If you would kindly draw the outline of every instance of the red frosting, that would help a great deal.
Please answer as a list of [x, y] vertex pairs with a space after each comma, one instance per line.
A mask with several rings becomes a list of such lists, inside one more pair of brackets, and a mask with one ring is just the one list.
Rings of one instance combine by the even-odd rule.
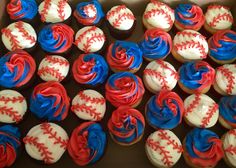
[[6, 167], [10, 167], [15, 161], [16, 157], [16, 152], [13, 146], [9, 145], [10, 144], [6, 144], [5, 148], [3, 145], [0, 145], [0, 167], [2, 168]]
[[17, 13], [22, 10], [21, 3], [21, 1], [17, 0], [11, 0], [9, 4], [7, 6], [7, 11], [11, 19], [19, 19], [25, 14], [23, 13], [20, 15], [16, 16], [13, 14]]

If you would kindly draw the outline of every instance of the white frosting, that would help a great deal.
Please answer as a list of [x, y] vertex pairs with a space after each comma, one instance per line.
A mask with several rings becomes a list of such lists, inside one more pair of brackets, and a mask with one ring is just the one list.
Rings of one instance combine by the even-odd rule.
[[[180, 158], [182, 153], [182, 145], [179, 139], [178, 138], [172, 131], [168, 130], [159, 130], [157, 131], [156, 131], [149, 136], [146, 142], [145, 149], [146, 147], [146, 153], [148, 157], [153, 164], [158, 167], [170, 167], [174, 165]], [[170, 163], [169, 166], [166, 162], [167, 160], [165, 159], [164, 158], [165, 151], [167, 151], [167, 155], [171, 157], [168, 159], [169, 163]], [[169, 142], [173, 141], [175, 145], [174, 145]], [[151, 145], [152, 143], [153, 145], [153, 146]]]
[[217, 68], [216, 71], [216, 77], [215, 79], [216, 83], [221, 90], [226, 93], [230, 95], [236, 95], [236, 64], [226, 64], [222, 66]]
[[219, 110], [218, 106], [213, 99], [212, 99], [208, 96], [204, 94], [200, 94], [196, 95], [197, 94], [193, 94], [189, 96], [184, 100], [185, 114], [185, 118], [188, 122], [197, 127], [206, 128], [207, 128], [211, 127], [215, 125], [218, 119], [219, 115]]
[[175, 19], [174, 12], [170, 7], [163, 3], [156, 1], [155, 1], [148, 3], [148, 4], [143, 15], [144, 19], [148, 22], [146, 23], [150, 24], [152, 27], [164, 29], [169, 29], [173, 24]]
[[[61, 157], [65, 151], [68, 141], [68, 136], [64, 129], [58, 125], [53, 123], [44, 123], [37, 125], [30, 129], [26, 136], [23, 140], [25, 144], [25, 148], [27, 153], [33, 158], [37, 160], [44, 161], [46, 161], [42, 158], [46, 155], [41, 154], [44, 152], [35, 144], [40, 144], [45, 147], [47, 151], [52, 153], [48, 155], [53, 159], [50, 160], [48, 164], [57, 162]], [[48, 129], [52, 129], [50, 133], [41, 126], [44, 124], [50, 125]], [[36, 143], [28, 139], [35, 139]], [[52, 136], [52, 134], [55, 134], [55, 137]], [[60, 142], [58, 141], [60, 138]], [[64, 142], [64, 143], [60, 143], [62, 142]]]
[[91, 18], [96, 16], [97, 14], [97, 10], [95, 6], [96, 5], [91, 4], [87, 4], [89, 5], [84, 6], [84, 12], [87, 16]]
[[[13, 50], [13, 46], [12, 41], [13, 40], [17, 43], [18, 47], [18, 48], [15, 49], [27, 49], [32, 47], [36, 44], [37, 38], [37, 37], [36, 33], [34, 29], [30, 24], [21, 21], [13, 23], [12, 23], [5, 28], [7, 29], [11, 32], [11, 36], [9, 38], [9, 36], [7, 37], [6, 33], [2, 33], [2, 41], [7, 49], [11, 51]], [[23, 34], [18, 27], [15, 26], [18, 24], [22, 24], [22, 29], [28, 33], [28, 36], [30, 36], [35, 39], [33, 41], [32, 43], [32, 40], [30, 40], [24, 35]], [[10, 38], [11, 37], [13, 38]]]
[[115, 6], [113, 7], [108, 11], [106, 16], [108, 21], [115, 29], [122, 30], [127, 30], [131, 29], [134, 23], [134, 20], [135, 18], [131, 10], [129, 9], [124, 5], [118, 5], [120, 6]]
[[193, 60], [197, 60], [202, 59], [206, 57], [208, 52], [208, 44], [204, 36], [202, 36], [199, 32], [192, 30], [184, 30], [182, 31], [177, 33], [174, 38], [173, 41], [173, 46], [177, 53], [185, 59]]
[[103, 46], [105, 42], [105, 36], [103, 32], [100, 28], [93, 26], [87, 26], [79, 30], [76, 34], [75, 39], [75, 43], [79, 49], [85, 52], [85, 53], [96, 52], [100, 50]]
[[85, 120], [96, 121], [101, 120], [103, 117], [105, 113], [106, 109], [106, 102], [103, 96], [98, 92], [94, 90], [85, 90], [81, 91], [76, 95], [72, 101], [72, 111], [80, 118]]
[[[45, 18], [45, 22], [54, 23], [62, 22], [62, 21], [66, 20], [71, 16], [72, 10], [69, 4], [64, 0], [49, 0], [51, 1], [49, 7], [46, 11]], [[48, 0], [44, 0], [39, 6], [38, 11], [40, 15], [42, 14], [44, 9], [45, 9], [45, 1], [49, 1]], [[59, 10], [59, 8], [62, 12], [61, 15], [64, 16], [64, 19], [60, 17]], [[61, 3], [64, 5], [59, 5]]]
[[7, 123], [12, 123], [19, 122], [23, 117], [27, 110], [27, 104], [25, 99], [19, 92], [12, 90], [4, 90], [0, 91], [0, 122]]
[[236, 129], [233, 129], [229, 131], [225, 134], [223, 142], [223, 147], [225, 154], [225, 156], [229, 162], [232, 166], [236, 167], [236, 154], [230, 150], [234, 149], [232, 148], [236, 148]]
[[42, 80], [47, 81], [57, 81], [59, 82], [63, 80], [67, 75], [69, 71], [69, 64], [68, 60], [63, 57], [56, 55], [50, 55], [52, 56], [47, 56], [43, 59], [39, 65], [38, 72], [38, 74]]
[[[153, 61], [148, 64], [144, 71], [144, 73], [143, 77], [144, 83], [148, 89], [152, 89], [149, 91], [156, 92], [157, 92], [163, 89], [166, 89], [171, 90], [176, 86], [177, 80], [177, 73], [174, 67], [169, 63], [165, 61], [161, 61]], [[162, 64], [166, 65], [165, 66], [164, 68]], [[149, 74], [148, 72], [149, 70]]]

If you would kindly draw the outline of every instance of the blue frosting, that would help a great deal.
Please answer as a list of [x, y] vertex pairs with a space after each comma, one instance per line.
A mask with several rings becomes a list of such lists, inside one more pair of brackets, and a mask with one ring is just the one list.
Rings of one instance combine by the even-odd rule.
[[191, 13], [190, 11], [193, 5], [191, 4], [179, 4], [175, 10], [175, 19], [182, 24], [187, 25], [191, 25], [195, 24], [192, 20], [188, 19], [185, 19], [181, 18], [179, 14], [180, 14], [185, 17], [188, 18], [193, 18], [195, 15], [195, 13]]
[[236, 96], [230, 96], [226, 97], [222, 97], [220, 100], [219, 105], [219, 110], [220, 114], [224, 119], [225, 120], [228, 122], [235, 124], [236, 122]]

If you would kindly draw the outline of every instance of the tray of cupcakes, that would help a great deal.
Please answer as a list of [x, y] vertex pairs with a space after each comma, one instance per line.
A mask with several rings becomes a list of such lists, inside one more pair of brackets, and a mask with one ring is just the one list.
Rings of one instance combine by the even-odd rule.
[[130, 1], [86, 0], [81, 1], [71, 0], [1, 0], [0, 5], [0, 22], [1, 34], [0, 47], [1, 51], [0, 64], [0, 168], [7, 167], [21, 167], [26, 166], [35, 168], [44, 167], [76, 167], [80, 166], [101, 168], [108, 167], [121, 168], [166, 167], [191, 167], [195, 168], [222, 167], [236, 167], [236, 33], [234, 29], [234, 0], [216, 1], [184, 1], [134, 0]]

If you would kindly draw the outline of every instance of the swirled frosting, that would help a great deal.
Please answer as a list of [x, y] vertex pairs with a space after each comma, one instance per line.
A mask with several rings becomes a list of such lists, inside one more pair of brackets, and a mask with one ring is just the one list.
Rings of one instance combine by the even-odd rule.
[[187, 134], [186, 139], [184, 146], [186, 154], [186, 159], [190, 160], [194, 165], [199, 166], [204, 168], [209, 167], [214, 167], [217, 163], [223, 156], [222, 142], [218, 135], [211, 131], [206, 129], [196, 128], [195, 127], [192, 131]]
[[36, 15], [38, 11], [38, 7], [36, 1], [34, 0], [11, 0], [7, 5], [7, 13], [9, 14], [10, 18], [14, 20], [27, 19], [33, 19]]
[[145, 90], [141, 79], [137, 76], [129, 72], [121, 72], [113, 74], [109, 77], [107, 82], [105, 86], [106, 91], [105, 96], [106, 94], [106, 99], [111, 102], [111, 104], [117, 107], [124, 105], [132, 106], [136, 106], [139, 101], [141, 101], [142, 97], [144, 94]]
[[204, 89], [209, 86], [213, 84], [215, 77], [215, 71], [207, 62], [203, 61], [198, 61], [200, 62], [187, 62], [180, 67], [179, 72], [179, 78], [180, 76], [179, 82], [185, 86], [187, 88], [193, 90], [197, 93], [201, 92]]
[[179, 4], [175, 10], [175, 20], [177, 25], [179, 26], [183, 29], [192, 29], [196, 30], [200, 28], [204, 23], [205, 22], [205, 18], [202, 10], [199, 6], [191, 4]]
[[117, 142], [125, 145], [137, 142], [141, 137], [143, 135], [145, 126], [145, 120], [143, 116], [139, 111], [128, 106], [120, 106], [114, 111], [113, 112], [111, 117], [108, 122], [108, 128], [112, 136]]
[[236, 59], [236, 32], [235, 32], [231, 30], [223, 30], [217, 32], [210, 38], [208, 43], [209, 45], [209, 55], [218, 60], [222, 60], [225, 61], [229, 60]]
[[73, 42], [73, 37], [74, 33], [73, 29], [65, 24], [59, 23], [55, 24], [51, 24], [44, 27], [39, 33], [38, 37], [38, 41], [42, 49], [48, 52], [55, 53], [61, 53], [65, 52], [72, 46]]
[[70, 98], [69, 98], [65, 89], [59, 82], [50, 81], [48, 82], [42, 83], [37, 85], [34, 89], [31, 96], [30, 103], [30, 108], [31, 112], [41, 119], [46, 119], [50, 121], [59, 121], [63, 120], [67, 117], [69, 109], [70, 102]]
[[142, 58], [142, 52], [137, 44], [132, 42], [122, 41], [116, 41], [116, 42], [111, 44], [109, 47], [107, 55], [107, 61], [110, 66], [111, 67], [120, 71], [126, 71], [136, 69], [138, 69], [142, 63], [143, 59]]
[[81, 54], [74, 63], [72, 69], [73, 74], [74, 78], [78, 83], [82, 84], [86, 84], [95, 86], [95, 85], [104, 83], [108, 75], [108, 66], [104, 58], [101, 56], [97, 54]]
[[184, 114], [184, 107], [183, 100], [174, 92], [173, 92], [166, 90], [162, 90], [156, 95], [151, 97], [146, 106], [146, 117], [149, 124], [155, 128], [167, 129], [171, 129], [175, 127], [179, 124], [181, 123], [183, 114]]
[[97, 161], [101, 158], [104, 152], [106, 145], [106, 135], [102, 128], [100, 124], [93, 122], [85, 122], [83, 123], [73, 130], [68, 146], [68, 151], [70, 155], [76, 164], [82, 166], [95, 163]]
[[73, 13], [78, 22], [82, 24], [87, 26], [90, 25], [94, 25], [100, 22], [101, 19], [105, 16], [101, 5], [98, 0], [92, 0], [88, 2], [82, 2], [78, 4], [77, 3], [76, 9]]
[[20, 149], [21, 144], [20, 139], [20, 133], [18, 128], [10, 125], [5, 125], [1, 127], [0, 128], [0, 167], [2, 168], [6, 167], [10, 167], [15, 161], [17, 157], [17, 155]]
[[29, 81], [32, 77], [36, 69], [36, 65], [34, 60], [31, 55], [30, 55], [26, 52], [22, 50], [16, 50], [6, 54], [0, 58], [0, 86], [6, 87], [7, 88], [20, 87], [24, 85], [29, 82]]
[[170, 35], [166, 32], [158, 28], [155, 28], [146, 30], [144, 36], [144, 40], [139, 43], [140, 48], [143, 52], [143, 56], [148, 59], [160, 59], [166, 57], [170, 52], [172, 48], [172, 40]]

